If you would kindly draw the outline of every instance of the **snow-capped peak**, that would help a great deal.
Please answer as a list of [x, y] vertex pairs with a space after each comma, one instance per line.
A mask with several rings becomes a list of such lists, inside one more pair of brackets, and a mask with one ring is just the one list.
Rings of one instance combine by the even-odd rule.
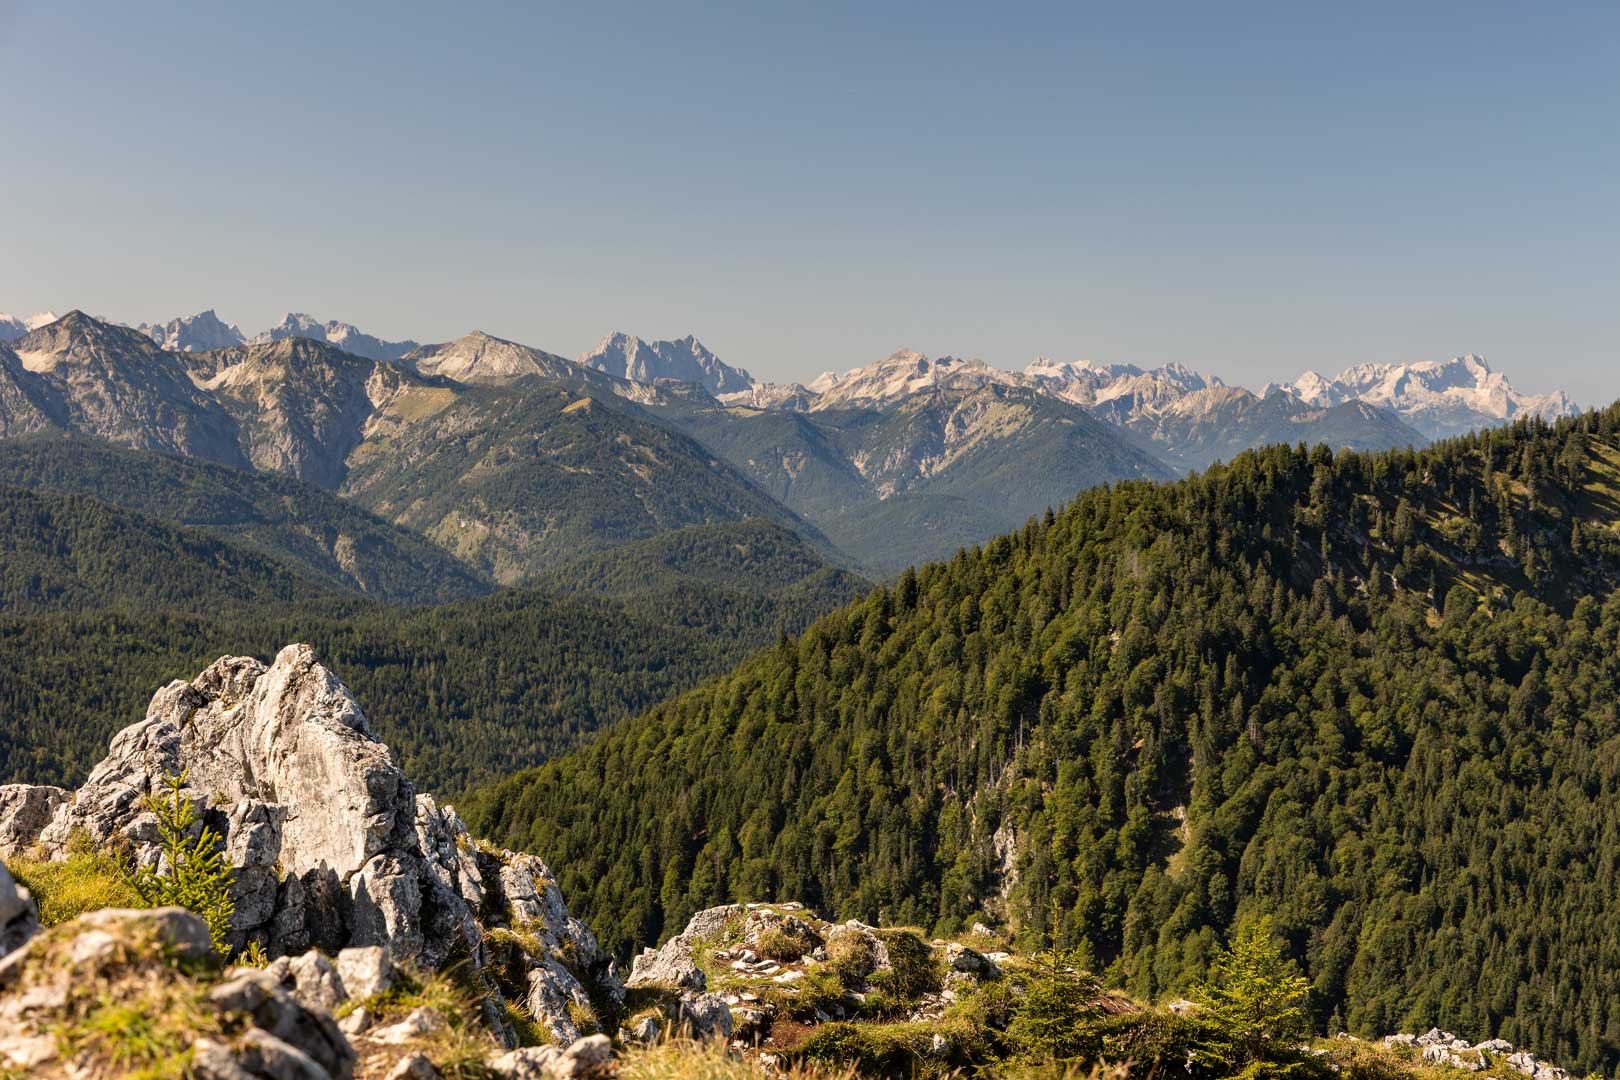
[[60, 317], [53, 311], [46, 311], [27, 316], [19, 317], [0, 312], [0, 344], [18, 340], [33, 330], [57, 321]]
[[419, 346], [416, 342], [408, 339], [400, 341], [387, 341], [361, 331], [351, 324], [334, 320], [323, 323], [304, 313], [288, 312], [279, 323], [252, 338], [254, 344], [266, 343], [290, 337], [301, 337], [325, 342], [352, 354], [376, 360], [397, 360]]
[[836, 375], [827, 372], [808, 387], [821, 395], [812, 407], [819, 409], [842, 407], [868, 407], [879, 406], [924, 390], [944, 385], [981, 385], [989, 383], [1009, 385], [1029, 385], [1024, 376], [988, 365], [982, 360], [946, 356], [933, 359], [913, 349], [901, 349], [880, 361]]
[[1579, 410], [1563, 391], [1534, 396], [1515, 390], [1503, 374], [1494, 371], [1482, 356], [1467, 354], [1446, 360], [1409, 363], [1364, 363], [1347, 369], [1331, 379], [1311, 370], [1283, 387], [1311, 405], [1330, 406], [1357, 399], [1392, 410], [1431, 438], [1441, 438], [1531, 414], [1551, 418], [1572, 415]]

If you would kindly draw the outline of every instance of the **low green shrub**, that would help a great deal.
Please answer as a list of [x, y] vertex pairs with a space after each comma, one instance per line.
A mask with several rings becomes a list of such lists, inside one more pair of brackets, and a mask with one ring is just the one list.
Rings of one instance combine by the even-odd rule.
[[1009, 1035], [1024, 1057], [1035, 1061], [1064, 1062], [1095, 1059], [1101, 1048], [1093, 1022], [1103, 1014], [1098, 1002], [1102, 987], [1097, 977], [1082, 968], [1080, 958], [1072, 953], [1048, 950], [1033, 957], [1024, 974], [1025, 992], [1013, 1008]]
[[223, 838], [211, 827], [195, 828], [199, 819], [194, 803], [182, 794], [187, 777], [185, 772], [164, 776], [168, 794], [167, 798], [150, 797], [146, 807], [155, 815], [167, 873], [161, 873], [155, 868], [134, 868], [129, 882], [148, 907], [179, 906], [189, 910], [207, 922], [215, 948], [223, 955], [229, 951], [226, 941], [235, 905], [230, 893], [234, 872], [223, 852]]
[[887, 950], [891, 967], [872, 974], [870, 982], [878, 992], [873, 1003], [875, 1011], [885, 1014], [901, 1013], [926, 994], [937, 992], [942, 984], [944, 972], [943, 962], [935, 956], [929, 944], [912, 931], [884, 931], [878, 933]]
[[936, 1025], [926, 1023], [879, 1024], [830, 1023], [819, 1026], [793, 1053], [793, 1059], [822, 1067], [847, 1068], [864, 1077], [901, 1078], [945, 1076], [955, 1071], [946, 1059], [932, 1052]]

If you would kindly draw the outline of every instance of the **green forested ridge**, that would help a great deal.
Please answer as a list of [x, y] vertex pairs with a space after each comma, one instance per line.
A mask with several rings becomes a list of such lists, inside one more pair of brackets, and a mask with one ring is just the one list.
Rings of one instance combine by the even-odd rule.
[[615, 595], [637, 595], [691, 585], [739, 587], [755, 592], [776, 591], [838, 573], [805, 539], [778, 523], [756, 518], [743, 521], [696, 525], [666, 532], [649, 539], [581, 557], [537, 577], [533, 583], [539, 587]]
[[420, 603], [460, 599], [488, 592], [491, 586], [445, 552], [420, 537], [319, 488], [276, 473], [251, 473], [199, 460], [123, 449], [85, 439], [39, 439], [0, 441], [0, 482], [30, 489], [78, 494], [261, 549], [311, 578], [387, 602]]
[[[174, 678], [188, 678], [222, 654], [248, 654], [267, 659], [290, 641], [308, 641], [350, 686], [411, 777], [425, 789], [448, 795], [573, 746], [582, 735], [692, 685], [858, 594], [864, 583], [824, 564], [804, 562], [798, 578], [787, 569], [801, 560], [778, 558], [776, 577], [751, 589], [697, 581], [611, 596], [566, 595], [534, 589], [513, 590], [449, 605], [402, 609], [331, 594], [280, 571], [312, 598], [298, 602], [249, 604], [265, 591], [242, 565], [264, 557], [206, 536], [201, 541], [224, 552], [216, 578], [196, 578], [221, 588], [216, 605], [186, 593], [186, 602], [169, 606], [168, 583], [194, 535], [86, 500], [76, 500], [122, 519], [142, 520], [161, 531], [166, 543], [139, 549], [97, 530], [83, 550], [46, 552], [35, 566], [8, 553], [1, 582], [9, 599], [14, 575], [59, 581], [66, 567], [81, 566], [81, 576], [66, 575], [82, 590], [101, 586], [71, 613], [25, 614], [29, 609], [9, 602], [0, 616], [0, 782], [75, 783], [104, 755], [110, 735], [141, 716], [154, 690]], [[127, 568], [135, 557], [143, 560], [129, 572], [98, 578], [85, 558]], [[597, 565], [604, 580], [629, 580], [604, 555]], [[34, 528], [35, 518], [23, 518], [23, 535]]]
[[330, 590], [255, 549], [77, 495], [37, 492], [0, 483], [0, 608], [14, 615], [94, 609], [116, 602], [138, 608], [167, 607], [242, 610], [258, 606], [278, 606], [332, 595]]
[[583, 750], [492, 787], [462, 807], [489, 837], [545, 855], [574, 906], [616, 950], [672, 932], [696, 909], [731, 898], [798, 898], [832, 915], [955, 929], [985, 909], [1089, 955], [1109, 980], [1147, 998], [1190, 989], [1220, 941], [1251, 917], [1268, 913], [1311, 979], [1318, 1022], [1336, 1010], [1352, 1032], [1445, 1028], [1503, 1037], [1577, 1069], [1620, 1067], [1620, 744], [1620, 406], [1552, 426], [1534, 421], [1416, 451], [1364, 454], [1276, 446], [1173, 485], [1130, 484], [1085, 492], [1058, 514], [880, 589], [722, 677], [604, 733]]

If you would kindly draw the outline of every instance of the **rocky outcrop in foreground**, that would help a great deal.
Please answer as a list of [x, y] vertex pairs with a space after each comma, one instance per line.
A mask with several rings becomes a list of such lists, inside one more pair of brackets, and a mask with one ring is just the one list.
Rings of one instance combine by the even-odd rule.
[[1564, 1069], [1546, 1062], [1500, 1038], [1474, 1043], [1437, 1028], [1420, 1035], [1404, 1033], [1387, 1036], [1381, 1041], [1386, 1048], [1410, 1048], [1417, 1051], [1424, 1065], [1446, 1066], [1471, 1072], [1478, 1072], [1501, 1068], [1537, 1080], [1568, 1080], [1569, 1075]]
[[[269, 667], [249, 657], [224, 657], [189, 682], [175, 681], [156, 693], [144, 719], [115, 735], [107, 755], [77, 792], [15, 784], [0, 789], [0, 855], [62, 858], [82, 842], [123, 852], [139, 866], [156, 866], [161, 855], [150, 798], [165, 791], [165, 777], [180, 775], [203, 824], [216, 830], [236, 871], [230, 944], [235, 950], [260, 945], [271, 958], [384, 947], [394, 962], [429, 971], [460, 962], [486, 983], [492, 1025], [511, 1038], [500, 1008], [502, 985], [552, 1038], [566, 1045], [584, 1035], [575, 1015], [589, 1015], [592, 999], [618, 1002], [624, 990], [591, 932], [571, 914], [542, 860], [476, 844], [453, 809], [417, 792], [371, 729], [358, 702], [305, 644], [285, 647]], [[498, 979], [486, 943], [494, 933], [503, 941]]]

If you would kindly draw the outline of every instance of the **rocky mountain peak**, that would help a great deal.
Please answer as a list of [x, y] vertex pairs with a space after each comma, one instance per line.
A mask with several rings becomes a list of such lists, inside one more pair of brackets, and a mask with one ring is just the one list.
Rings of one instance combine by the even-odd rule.
[[180, 352], [196, 352], [242, 344], [246, 339], [238, 327], [223, 322], [212, 308], [191, 316], [175, 318], [164, 322], [138, 324], [136, 329], [150, 336], [155, 343], [166, 350]]
[[578, 365], [640, 383], [651, 383], [666, 379], [695, 383], [714, 395], [735, 393], [749, 389], [756, 382], [748, 372], [725, 363], [691, 334], [676, 340], [646, 341], [618, 330], [607, 335], [594, 347], [575, 360]]
[[34, 850], [59, 859], [84, 840], [129, 852], [137, 865], [154, 866], [161, 855], [148, 799], [165, 791], [168, 777], [185, 776], [184, 794], [219, 835], [235, 872], [230, 944], [237, 949], [258, 941], [272, 957], [298, 955], [313, 947], [332, 953], [349, 948], [384, 947], [392, 958], [433, 970], [454, 956], [467, 957], [475, 970], [491, 962], [485, 946], [487, 931], [519, 924], [534, 941], [518, 945], [530, 1013], [566, 1045], [581, 1035], [568, 1007], [597, 993], [618, 1000], [623, 991], [591, 932], [569, 913], [547, 867], [536, 857], [478, 847], [453, 809], [415, 791], [347, 688], [307, 645], [289, 645], [269, 665], [249, 657], [222, 657], [190, 681], [174, 681], [155, 694], [144, 719], [122, 730], [78, 792], [22, 785], [0, 786], [0, 856]]
[[0, 343], [12, 342], [24, 336], [30, 331], [56, 321], [59, 316], [54, 312], [47, 311], [28, 316], [19, 317], [0, 312]]
[[56, 320], [33, 330], [13, 344], [13, 348], [31, 370], [50, 370], [60, 365], [105, 364], [117, 361], [127, 365], [142, 359], [160, 356], [160, 351], [147, 335], [131, 328], [99, 320], [75, 308]]
[[1484, 357], [1467, 353], [1447, 360], [1409, 363], [1368, 363], [1347, 368], [1331, 379], [1311, 370], [1284, 387], [1309, 404], [1328, 407], [1357, 399], [1393, 411], [1429, 438], [1445, 437], [1531, 415], [1552, 419], [1576, 414], [1578, 408], [1561, 390], [1539, 395], [1520, 393], [1501, 373], [1494, 371]]
[[949, 386], [961, 389], [969, 389], [987, 384], [1025, 385], [1029, 382], [1021, 375], [994, 367], [981, 360], [946, 356], [931, 358], [914, 349], [903, 348], [875, 363], [841, 373], [825, 373], [812, 382], [809, 388], [819, 394], [811, 409], [866, 407], [880, 408], [921, 391]]
[[435, 375], [466, 383], [497, 383], [531, 375], [566, 377], [578, 373], [574, 365], [561, 357], [476, 330], [455, 341], [413, 349], [401, 358], [401, 363], [424, 375]]
[[264, 343], [290, 337], [303, 337], [325, 342], [350, 353], [374, 360], [397, 360], [418, 347], [418, 343], [410, 340], [388, 341], [364, 332], [351, 324], [334, 320], [323, 323], [305, 313], [288, 312], [279, 323], [255, 336], [250, 343]]

